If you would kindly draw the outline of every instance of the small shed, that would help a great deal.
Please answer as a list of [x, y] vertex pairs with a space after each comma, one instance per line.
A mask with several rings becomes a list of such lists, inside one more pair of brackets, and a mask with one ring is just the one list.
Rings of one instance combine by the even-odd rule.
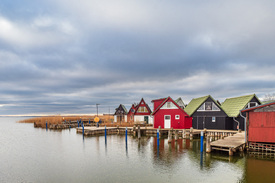
[[154, 104], [154, 110], [152, 114], [154, 119], [154, 128], [158, 128], [160, 126], [161, 128], [165, 128], [184, 129], [188, 129], [193, 126], [192, 125], [192, 118], [188, 116], [188, 114], [170, 97], [166, 97], [168, 98], [157, 99], [152, 101]]
[[245, 109], [241, 111], [246, 113], [247, 128], [247, 131], [248, 141], [251, 142], [274, 143], [275, 143], [275, 103], [273, 100], [273, 102], [246, 109]]
[[128, 114], [127, 110], [123, 104], [120, 104], [118, 108], [116, 108], [116, 110], [114, 114], [114, 122], [127, 122], [127, 112]]

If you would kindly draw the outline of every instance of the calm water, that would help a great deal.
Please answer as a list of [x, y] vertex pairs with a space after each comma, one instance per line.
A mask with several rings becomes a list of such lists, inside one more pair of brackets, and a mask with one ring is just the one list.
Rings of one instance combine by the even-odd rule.
[[25, 124], [15, 123], [22, 118], [0, 118], [0, 182], [111, 182], [215, 182], [275, 182], [275, 160], [261, 160], [253, 158], [249, 158], [244, 155], [238, 155], [229, 159], [228, 154], [214, 154], [201, 156], [199, 148], [199, 140], [195, 140], [191, 142], [188, 140], [180, 140], [178, 143], [174, 142], [169, 146], [167, 139], [162, 139], [158, 149], [156, 137], [144, 137], [139, 141], [128, 135], [127, 147], [125, 141], [125, 136], [112, 135], [107, 137], [106, 145], [104, 136], [96, 137], [87, 137], [83, 138], [82, 135], [76, 133], [75, 129], [59, 131], [46, 131], [45, 129], [33, 128], [33, 124]]

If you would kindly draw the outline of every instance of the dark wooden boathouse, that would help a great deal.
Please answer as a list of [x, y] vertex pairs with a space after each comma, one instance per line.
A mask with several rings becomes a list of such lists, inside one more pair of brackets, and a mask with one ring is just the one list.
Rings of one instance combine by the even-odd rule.
[[221, 129], [225, 130], [233, 128], [227, 123], [227, 115], [222, 108], [219, 103], [215, 100], [209, 95], [206, 96], [192, 99], [189, 103], [184, 110], [187, 114], [193, 118], [192, 123], [192, 127], [195, 129], [205, 129], [203, 128], [212, 129]]

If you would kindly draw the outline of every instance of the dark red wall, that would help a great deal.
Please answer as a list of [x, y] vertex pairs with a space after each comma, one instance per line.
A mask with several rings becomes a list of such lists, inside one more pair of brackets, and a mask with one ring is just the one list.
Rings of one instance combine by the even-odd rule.
[[251, 142], [260, 142], [275, 143], [275, 112], [251, 112], [253, 111], [249, 112], [249, 123], [248, 136], [248, 140]]
[[[187, 129], [191, 127], [192, 127], [192, 117], [187, 116], [182, 110], [178, 109], [161, 109], [157, 111], [154, 116], [154, 128], [158, 128], [160, 125], [162, 129], [163, 127], [164, 129], [164, 116], [167, 115], [171, 115], [171, 128], [178, 129]], [[175, 115], [180, 115], [180, 119], [175, 119]]]

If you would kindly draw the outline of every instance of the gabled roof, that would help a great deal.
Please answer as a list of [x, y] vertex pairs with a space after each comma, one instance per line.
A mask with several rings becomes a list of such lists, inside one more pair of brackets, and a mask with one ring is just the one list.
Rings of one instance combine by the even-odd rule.
[[192, 99], [189, 103], [185, 108], [184, 110], [190, 117], [205, 101], [210, 97], [212, 96], [208, 95], [206, 96], [205, 96], [197, 98]]
[[256, 97], [259, 102], [261, 101], [257, 98], [255, 94], [251, 94], [253, 95], [247, 95], [238, 97], [230, 98], [226, 99], [221, 105], [222, 107], [229, 117], [238, 117], [240, 113], [240, 110], [244, 109], [247, 105], [253, 98], [254, 97]]
[[174, 101], [180, 106], [180, 102], [181, 103], [184, 105], [181, 107], [185, 107], [184, 104], [184, 103], [181, 97], [180, 97]]
[[265, 106], [275, 105], [275, 101], [272, 101], [272, 102], [261, 104], [263, 105], [260, 105], [246, 109], [245, 109], [240, 112], [245, 112], [253, 110], [260, 108], [267, 107]]
[[146, 102], [145, 102], [143, 98], [142, 98], [140, 102], [136, 107], [136, 109], [134, 113], [135, 115], [137, 113], [138, 109], [142, 102], [145, 104], [149, 114], [150, 113], [152, 112], [150, 108]]
[[125, 113], [127, 114], [128, 113], [127, 110], [123, 104], [120, 104], [118, 108], [116, 108], [117, 111], [120, 106], [121, 106]]
[[186, 112], [172, 99], [169, 95], [166, 99], [165, 97], [165, 100], [153, 111], [151, 115], [153, 115], [167, 102], [170, 98], [172, 102], [177, 106], [179, 110], [182, 110], [185, 114]]

